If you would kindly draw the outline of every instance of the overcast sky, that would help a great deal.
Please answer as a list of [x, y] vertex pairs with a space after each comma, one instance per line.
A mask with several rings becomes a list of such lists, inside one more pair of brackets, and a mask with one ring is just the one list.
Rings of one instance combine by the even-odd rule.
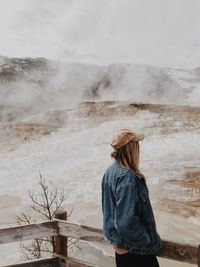
[[104, 64], [120, 62], [128, 62], [164, 66], [193, 68], [200, 65], [200, 0], [56, 0], [0, 0], [0, 55], [20, 57], [25, 56], [35, 57], [40, 56], [55, 59], [61, 59], [67, 61], [86, 62], [91, 63]]

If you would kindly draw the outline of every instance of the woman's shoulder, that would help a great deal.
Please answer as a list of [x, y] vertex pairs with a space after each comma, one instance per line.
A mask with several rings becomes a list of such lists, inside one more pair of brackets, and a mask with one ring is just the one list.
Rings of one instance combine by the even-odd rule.
[[137, 175], [134, 171], [126, 169], [121, 173], [121, 174], [119, 178], [120, 181], [125, 184], [130, 184], [135, 185], [136, 183]]
[[[136, 185], [136, 180], [139, 178], [137, 173], [131, 170], [129, 170], [127, 169], [118, 162], [115, 160], [108, 168], [105, 173], [105, 176], [111, 181], [118, 184], [119, 185], [124, 185], [129, 184]], [[109, 179], [110, 178], [112, 179]]]

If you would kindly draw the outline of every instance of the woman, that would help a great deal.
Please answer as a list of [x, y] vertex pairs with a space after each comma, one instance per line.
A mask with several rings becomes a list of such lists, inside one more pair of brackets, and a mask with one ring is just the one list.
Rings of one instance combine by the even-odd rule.
[[116, 263], [116, 267], [159, 267], [159, 265], [155, 254], [161, 247], [161, 240], [156, 230], [156, 226], [152, 208], [151, 205], [148, 194], [148, 190], [144, 175], [140, 172], [139, 165], [140, 150], [139, 149], [139, 141], [144, 139], [144, 134], [137, 134], [127, 129], [123, 129], [118, 131], [111, 144], [114, 150], [111, 155], [114, 160], [114, 162], [106, 171], [103, 177], [102, 184], [102, 198], [103, 226], [105, 239], [114, 246]]

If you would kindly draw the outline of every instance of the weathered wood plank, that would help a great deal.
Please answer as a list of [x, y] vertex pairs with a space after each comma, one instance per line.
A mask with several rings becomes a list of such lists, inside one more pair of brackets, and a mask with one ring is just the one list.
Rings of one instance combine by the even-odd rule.
[[198, 264], [198, 258], [199, 256], [198, 247], [196, 247], [186, 244], [182, 244], [164, 240], [162, 242], [162, 248], [158, 254], [158, 256], [170, 259], [173, 259], [182, 262], [187, 262], [193, 264]]
[[100, 229], [95, 228], [82, 225], [78, 225], [70, 223], [65, 222], [61, 220], [56, 220], [58, 221], [59, 235], [67, 237], [77, 238], [78, 239], [88, 241], [93, 241], [102, 242], [104, 243], [103, 231]]
[[26, 262], [14, 264], [15, 265], [7, 265], [2, 267], [59, 267], [60, 265], [60, 261], [59, 257], [52, 257], [50, 258], [41, 259], [35, 260], [31, 260]]
[[[65, 236], [57, 235], [59, 236], [55, 237], [55, 253], [60, 254], [58, 255], [66, 256], [67, 258], [68, 254], [68, 237], [63, 237]], [[57, 213], [55, 216], [56, 219], [67, 220], [67, 212], [63, 212], [61, 213]]]
[[[199, 254], [198, 247], [193, 246], [186, 244], [182, 244], [169, 241], [163, 240], [162, 245], [163, 243], [163, 246], [161, 250], [158, 254], [159, 257], [170, 258], [168, 259], [177, 260], [183, 262], [185, 262], [197, 264], [198, 262]], [[92, 241], [104, 242], [105, 243], [102, 230], [82, 225], [77, 225], [69, 223], [68, 223], [58, 220], [59, 234], [63, 236], [73, 237], [81, 240]]]
[[[20, 241], [33, 239], [41, 237], [54, 236], [73, 237], [81, 240], [102, 242], [105, 243], [102, 230], [91, 227], [80, 225], [72, 224], [62, 220], [57, 219], [57, 220], [46, 222], [34, 224], [19, 226], [8, 228], [0, 229], [0, 244]], [[161, 250], [158, 254], [159, 257], [169, 258], [169, 259], [196, 264], [200, 267], [200, 248], [187, 244], [182, 244], [169, 241], [163, 240], [163, 246]]]
[[86, 262], [78, 260], [71, 258], [67, 258], [66, 261], [66, 267], [95, 267], [95, 265], [90, 264]]
[[29, 240], [37, 238], [44, 237], [54, 236], [58, 235], [58, 223], [55, 221], [48, 221], [46, 222], [38, 223], [26, 225], [22, 225], [13, 227], [4, 228], [0, 229], [0, 244], [15, 242], [26, 240]]

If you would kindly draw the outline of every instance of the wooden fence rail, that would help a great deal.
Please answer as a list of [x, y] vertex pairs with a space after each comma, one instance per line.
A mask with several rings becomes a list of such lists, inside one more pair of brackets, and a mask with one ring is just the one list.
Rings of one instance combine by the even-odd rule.
[[47, 221], [45, 222], [32, 224], [24, 225], [17, 226], [0, 229], [0, 244], [4, 244], [9, 243], [22, 241], [34, 239], [43, 237], [47, 237], [54, 236], [58, 235], [58, 222], [56, 221]]
[[58, 257], [50, 257], [52, 258], [47, 258], [35, 260], [31, 260], [21, 263], [16, 263], [12, 265], [6, 266], [3, 267], [56, 267], [60, 266], [60, 258]]
[[[12, 242], [16, 242], [38, 238], [53, 236], [58, 236], [57, 243], [60, 241], [62, 244], [56, 244], [59, 248], [56, 252], [60, 254], [62, 250], [60, 248], [63, 243], [63, 239], [59, 237], [69, 237], [76, 238], [80, 240], [90, 241], [101, 242], [105, 243], [102, 230], [82, 225], [78, 225], [66, 222], [62, 220], [56, 219], [56, 220], [26, 225], [12, 227], [0, 229], [0, 244], [3, 244]], [[182, 262], [187, 262], [191, 264], [196, 264], [196, 266], [200, 267], [200, 246], [193, 246], [189, 244], [184, 244], [170, 241], [166, 240], [162, 240], [162, 248], [158, 255], [158, 256]], [[57, 259], [60, 257], [50, 258], [52, 259], [46, 259], [46, 263], [44, 264], [45, 258], [43, 261], [43, 265], [40, 265], [40, 261], [30, 262], [24, 263], [20, 265], [16, 264], [12, 266], [27, 267], [38, 266], [53, 267], [57, 266], [78, 267], [85, 267], [94, 266], [89, 264], [85, 263], [66, 257], [66, 252], [65, 255], [59, 255], [63, 260], [65, 257], [65, 262]]]

